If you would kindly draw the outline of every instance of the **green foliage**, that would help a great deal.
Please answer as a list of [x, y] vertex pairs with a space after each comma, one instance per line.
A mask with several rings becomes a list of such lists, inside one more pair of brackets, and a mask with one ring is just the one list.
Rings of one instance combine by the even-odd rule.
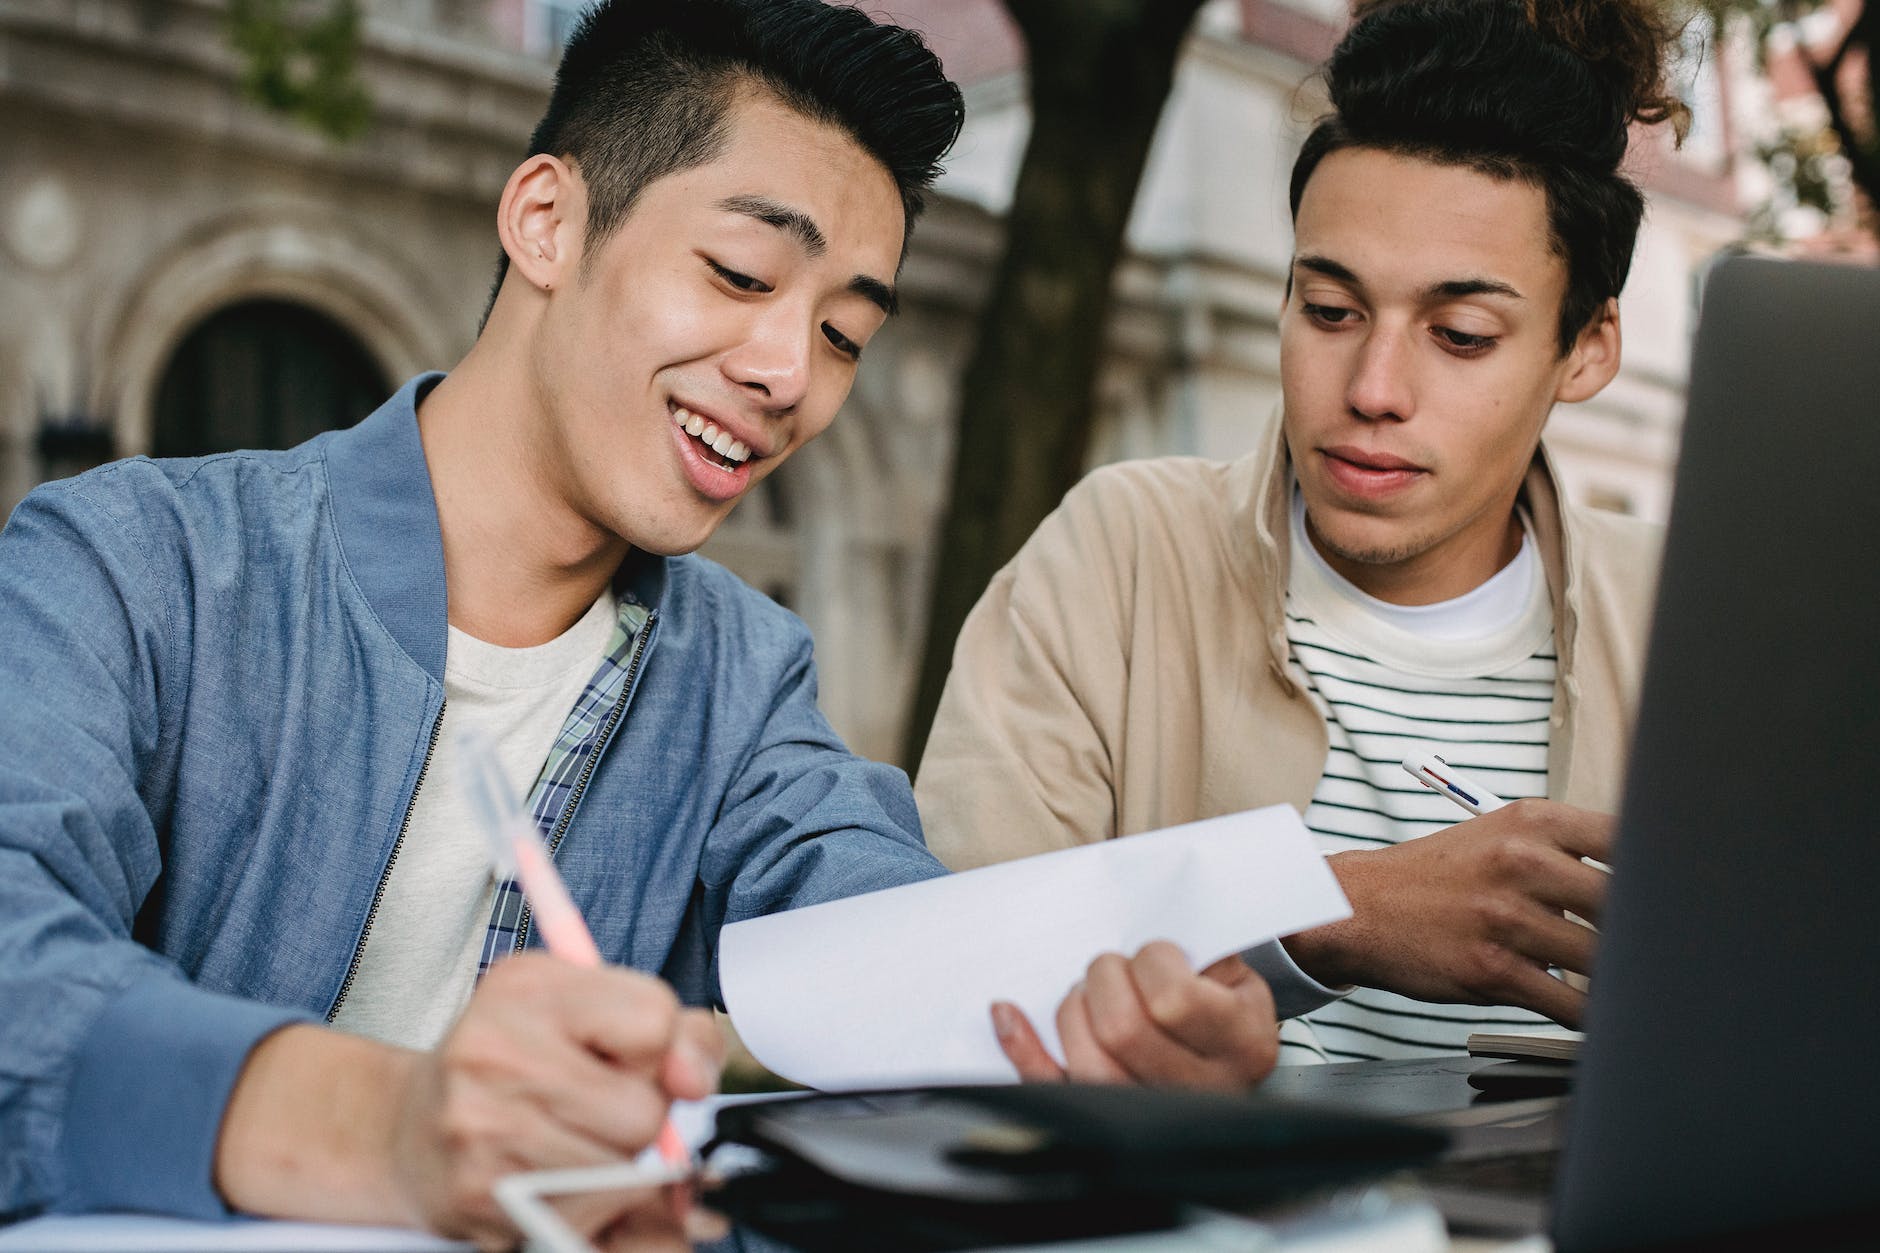
[[334, 139], [351, 140], [364, 132], [371, 119], [371, 101], [356, 73], [362, 20], [357, 0], [331, 0], [323, 12], [297, 0], [230, 0], [228, 19], [231, 45], [243, 59], [242, 90], [261, 107], [293, 118]]
[[[1829, 6], [1828, 0], [1698, 0], [1718, 30], [1733, 19], [1749, 37], [1761, 64], [1766, 68], [1773, 38], [1782, 30], [1795, 39], [1796, 56], [1812, 78], [1827, 115], [1823, 126], [1798, 128], [1791, 120], [1757, 143], [1757, 153], [1776, 182], [1775, 198], [1755, 211], [1750, 223], [1752, 234], [1780, 239], [1786, 211], [1796, 208], [1814, 209], [1823, 221], [1846, 219], [1855, 187], [1865, 191], [1869, 204], [1880, 200], [1880, 119], [1874, 108], [1880, 94], [1880, 0], [1867, 0], [1857, 8], [1841, 10], [1837, 45], [1831, 49], [1814, 48], [1800, 41], [1798, 23]], [[1843, 73], [1851, 54], [1865, 53], [1864, 86], [1851, 87]], [[1868, 228], [1880, 229], [1869, 215]]]
[[1784, 219], [1788, 211], [1797, 208], [1812, 210], [1823, 222], [1832, 219], [1839, 212], [1846, 193], [1842, 189], [1848, 177], [1845, 160], [1840, 157], [1839, 145], [1833, 131], [1826, 127], [1806, 129], [1784, 126], [1773, 139], [1756, 144], [1756, 154], [1772, 175], [1778, 190], [1775, 197], [1752, 212], [1748, 226], [1751, 237], [1777, 243], [1785, 238]]

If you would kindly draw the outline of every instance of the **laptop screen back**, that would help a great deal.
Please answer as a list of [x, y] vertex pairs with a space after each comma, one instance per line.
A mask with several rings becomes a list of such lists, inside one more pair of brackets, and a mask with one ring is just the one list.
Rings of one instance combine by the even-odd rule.
[[1559, 1248], [1584, 1251], [1692, 1239], [1875, 1207], [1880, 1189], [1880, 271], [1736, 258], [1712, 271], [1694, 353], [1688, 417], [1596, 975], [1553, 1222]]

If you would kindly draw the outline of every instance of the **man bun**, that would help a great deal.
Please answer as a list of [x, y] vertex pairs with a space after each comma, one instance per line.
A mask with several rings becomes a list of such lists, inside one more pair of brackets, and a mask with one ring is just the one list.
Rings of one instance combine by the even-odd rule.
[[1353, 25], [1323, 70], [1336, 115], [1355, 136], [1374, 131], [1403, 141], [1422, 136], [1440, 149], [1475, 149], [1486, 155], [1518, 148], [1541, 162], [1567, 161], [1612, 171], [1623, 161], [1631, 122], [1672, 124], [1679, 140], [1688, 128], [1689, 110], [1666, 85], [1666, 63], [1679, 31], [1665, 11], [1650, 0], [1360, 0]]
[[1359, 0], [1353, 23], [1322, 71], [1334, 112], [1319, 120], [1303, 145], [1292, 175], [1291, 208], [1296, 217], [1306, 183], [1322, 158], [1347, 146], [1368, 148], [1531, 183], [1547, 194], [1552, 248], [1567, 261], [1570, 282], [1561, 313], [1560, 346], [1562, 354], [1624, 284], [1644, 206], [1642, 196], [1621, 172], [1633, 124], [1670, 123], [1679, 140], [1689, 126], [1689, 109], [1667, 85], [1667, 65], [1679, 41], [1679, 26], [1656, 0]]

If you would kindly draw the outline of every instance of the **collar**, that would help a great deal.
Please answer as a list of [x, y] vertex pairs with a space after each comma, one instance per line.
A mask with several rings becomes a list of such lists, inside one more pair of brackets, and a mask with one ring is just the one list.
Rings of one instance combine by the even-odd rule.
[[[1263, 610], [1272, 667], [1289, 689], [1294, 685], [1286, 663], [1290, 654], [1285, 631], [1284, 599], [1291, 567], [1289, 507], [1292, 476], [1283, 433], [1282, 408], [1277, 404], [1255, 448], [1230, 467], [1231, 497], [1236, 503], [1233, 521], [1234, 534], [1251, 538], [1251, 543], [1236, 546], [1243, 560], [1244, 593]], [[1577, 629], [1581, 578], [1570, 512], [1564, 508], [1557, 475], [1543, 440], [1530, 465], [1519, 497], [1531, 516], [1533, 536], [1549, 589], [1562, 673], [1569, 673]]]
[[[438, 683], [442, 684], [448, 634], [447, 601], [441, 533], [435, 498], [417, 424], [417, 405], [445, 375], [432, 371], [412, 378], [361, 423], [327, 437], [325, 456], [338, 541], [348, 569], [371, 608], [405, 653]], [[636, 550], [622, 564], [613, 581], [616, 596], [650, 608], [660, 605], [668, 579], [668, 560]]]

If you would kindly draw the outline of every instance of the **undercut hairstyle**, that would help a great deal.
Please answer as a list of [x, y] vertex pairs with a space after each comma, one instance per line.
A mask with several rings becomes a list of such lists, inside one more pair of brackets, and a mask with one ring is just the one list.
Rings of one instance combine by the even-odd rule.
[[1559, 353], [1564, 356], [1609, 299], [1619, 295], [1628, 273], [1645, 202], [1637, 187], [1620, 171], [1632, 123], [1671, 123], [1679, 141], [1689, 125], [1689, 110], [1666, 86], [1665, 65], [1678, 31], [1653, 0], [1385, 0], [1358, 7], [1356, 19], [1323, 70], [1334, 112], [1320, 119], [1309, 134], [1291, 171], [1290, 206], [1295, 220], [1307, 182], [1324, 157], [1345, 148], [1367, 148], [1532, 184], [1546, 195], [1551, 249], [1565, 261], [1569, 278], [1559, 317]]
[[[588, 205], [585, 240], [589, 254], [623, 222], [643, 189], [662, 177], [707, 163], [721, 154], [728, 140], [731, 108], [743, 91], [763, 89], [810, 119], [840, 128], [883, 165], [896, 183], [904, 211], [903, 255], [925, 198], [964, 122], [963, 98], [918, 34], [898, 26], [877, 22], [856, 8], [817, 0], [603, 0], [581, 17], [563, 53], [548, 107], [530, 139], [530, 153], [549, 153], [577, 167], [587, 187]], [[507, 255], [499, 260], [491, 305], [507, 271]]]

